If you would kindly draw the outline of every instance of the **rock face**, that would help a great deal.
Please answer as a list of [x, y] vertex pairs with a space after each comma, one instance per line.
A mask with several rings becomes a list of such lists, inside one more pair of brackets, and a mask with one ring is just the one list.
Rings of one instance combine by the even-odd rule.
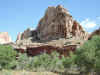
[[64, 46], [62, 48], [53, 46], [43, 45], [44, 46], [32, 47], [28, 47], [25, 49], [21, 48], [17, 48], [15, 49], [16, 51], [21, 53], [25, 53], [29, 56], [34, 56], [38, 55], [42, 53], [45, 53], [50, 54], [54, 51], [58, 52], [60, 55], [68, 56], [70, 51], [73, 52], [75, 52], [76, 48], [76, 45]]
[[[65, 42], [70, 40], [71, 38], [71, 41], [76, 40], [87, 40], [88, 36], [88, 33], [84, 31], [84, 30], [80, 24], [75, 20], [73, 18], [68, 11], [69, 10], [67, 10], [60, 5], [56, 6], [58, 7], [48, 7], [48, 9], [47, 9], [45, 14], [41, 19], [38, 24], [37, 28], [34, 30], [29, 29], [29, 28], [22, 33], [19, 33], [19, 34], [17, 38], [17, 43], [24, 43], [24, 45], [28, 43], [35, 43], [35, 45], [37, 41], [38, 42], [37, 44], [42, 42], [44, 44], [45, 42], [49, 42], [51, 43], [49, 44], [54, 44], [54, 43], [51, 42], [52, 40], [56, 40], [58, 42], [60, 38], [61, 39], [65, 39], [61, 41], [65, 41], [60, 43], [59, 41], [60, 44], [64, 45]], [[55, 44], [57, 44], [59, 43], [54, 42], [56, 43]]]
[[[68, 11], [60, 5], [56, 6], [58, 7], [48, 7], [48, 9], [47, 9], [45, 14], [41, 19], [38, 24], [37, 28], [34, 30], [29, 29], [29, 28], [22, 33], [19, 33], [17, 39], [16, 44], [17, 42], [18, 47], [15, 47], [16, 50], [22, 53], [25, 51], [30, 55], [33, 56], [46, 52], [47, 53], [51, 52], [50, 53], [54, 50], [55, 50], [61, 54], [63, 54], [65, 57], [66, 55], [70, 50], [74, 50], [75, 52], [75, 49], [84, 43], [88, 38], [88, 33], [84, 31], [84, 30], [80, 24], [75, 20], [72, 17]], [[24, 48], [20, 47], [23, 45]]]
[[0, 44], [5, 44], [13, 42], [11, 40], [11, 38], [8, 34], [8, 32], [0, 32]]
[[23, 33], [18, 33], [16, 43], [18, 44], [22, 44], [20, 43], [24, 44], [28, 43], [32, 43], [32, 41], [38, 41], [37, 32], [36, 30], [30, 28], [26, 29]]
[[22, 33], [18, 33], [17, 40], [21, 40], [30, 38], [32, 35], [32, 31], [34, 30], [32, 30], [29, 28]]
[[69, 12], [64, 8], [60, 5], [56, 6], [58, 7], [48, 7], [48, 9], [47, 9], [45, 14], [43, 18], [42, 17], [38, 25], [37, 29], [38, 33], [38, 38], [39, 36], [40, 40], [48, 40], [62, 38], [69, 38], [73, 37], [85, 40], [86, 38], [87, 40], [87, 34], [83, 29], [82, 27], [77, 21], [73, 20], [73, 19]]
[[20, 40], [21, 40], [22, 33], [19, 32], [17, 36], [17, 41]]
[[26, 53], [30, 56], [34, 56], [38, 55], [42, 53], [46, 53], [50, 54], [54, 51], [58, 52], [60, 55], [68, 56], [70, 51], [75, 52], [76, 48], [76, 45], [71, 45], [73, 46], [69, 45], [71, 46], [65, 46], [62, 48], [52, 46], [44, 45], [45, 46], [33, 47], [29, 47], [26, 49]]

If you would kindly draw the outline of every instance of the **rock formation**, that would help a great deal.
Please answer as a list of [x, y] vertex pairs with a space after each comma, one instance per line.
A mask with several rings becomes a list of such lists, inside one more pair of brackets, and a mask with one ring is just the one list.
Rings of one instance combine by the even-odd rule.
[[[56, 6], [58, 7], [48, 7], [48, 9], [47, 9], [45, 14], [41, 19], [38, 24], [37, 28], [34, 30], [29, 29], [29, 28], [22, 33], [19, 33], [17, 38], [16, 43], [19, 46], [14, 48], [16, 49], [16, 50], [23, 53], [24, 51], [24, 50], [29, 52], [27, 53], [33, 56], [44, 52], [45, 49], [47, 52], [48, 54], [48, 52], [53, 50], [56, 49], [56, 51], [60, 52], [60, 53], [65, 55], [66, 56], [66, 55], [69, 50], [73, 50], [74, 48], [74, 50], [81, 45], [88, 39], [88, 33], [84, 31], [84, 30], [80, 24], [75, 20], [73, 18], [68, 11], [69, 10], [67, 10], [60, 5]], [[64, 53], [65, 51], [65, 54]]]
[[91, 33], [88, 39], [91, 39], [93, 36], [98, 35], [100, 36], [100, 28]]
[[[76, 45], [65, 46], [62, 48], [53, 46], [43, 45], [45, 46], [33, 47], [29, 47], [26, 49], [26, 53], [30, 56], [34, 56], [38, 55], [42, 53], [46, 53], [50, 54], [54, 51], [58, 52], [60, 55], [68, 56], [70, 51], [75, 52], [76, 48]], [[20, 51], [23, 52], [23, 50]]]
[[77, 38], [79, 39], [83, 39], [83, 40], [87, 39], [87, 34], [83, 29], [81, 25], [76, 21], [75, 21], [67, 10], [60, 5], [56, 6], [58, 7], [48, 7], [48, 9], [47, 9], [45, 14], [43, 18], [42, 17], [38, 25], [37, 29], [38, 33], [38, 38], [39, 36], [40, 40], [48, 40], [55, 39], [64, 38], [68, 38], [75, 37], [77, 40]]
[[88, 39], [88, 33], [84, 31], [84, 30], [80, 24], [75, 20], [73, 18], [68, 11], [69, 10], [67, 10], [60, 5], [56, 6], [58, 7], [48, 7], [48, 9], [47, 9], [45, 14], [40, 20], [36, 29], [34, 30], [32, 30], [29, 28], [22, 33], [19, 33], [16, 41], [17, 44], [23, 45], [28, 46], [26, 45], [31, 45], [35, 47], [46, 45], [54, 46], [58, 46], [60, 47], [66, 45], [78, 45], [76, 44], [80, 45], [84, 43], [82, 42]]
[[17, 40], [21, 40], [30, 38], [32, 35], [32, 31], [34, 30], [32, 30], [29, 28], [22, 33], [18, 33]]
[[34, 41], [38, 40], [37, 35], [37, 31], [30, 28], [26, 29], [23, 33], [18, 33], [16, 43], [18, 44], [25, 43], [23, 44], [28, 43], [32, 43], [32, 41]]
[[12, 42], [11, 39], [11, 38], [8, 34], [8, 32], [0, 32], [0, 44], [7, 44]]
[[41, 20], [40, 20], [38, 25], [36, 29], [37, 30], [33, 30], [35, 31], [29, 29], [29, 28], [23, 32], [20, 36], [18, 34], [18, 38], [19, 36], [20, 38], [16, 40], [22, 39], [20, 40], [31, 38], [29, 37], [33, 37], [33, 40], [36, 40], [34, 41], [39, 40], [46, 41], [53, 40], [61, 38], [69, 39], [72, 38], [83, 40], [86, 40], [88, 36], [88, 33], [84, 31], [84, 30], [80, 24], [75, 20], [74, 20], [68, 11], [69, 10], [67, 10], [60, 5], [56, 6], [58, 7], [48, 7], [48, 9], [47, 9], [45, 14]]
[[28, 47], [25, 49], [21, 48], [17, 48], [15, 49], [16, 51], [21, 53], [25, 53], [29, 56], [34, 56], [38, 55], [42, 53], [46, 53], [50, 54], [54, 51], [58, 52], [60, 55], [68, 56], [69, 54], [69, 52], [75, 52], [77, 46], [76, 45], [64, 46], [62, 48], [53, 46], [45, 45], [41, 46], [35, 47]]
[[20, 31], [17, 36], [17, 41], [20, 40], [21, 40], [22, 33]]

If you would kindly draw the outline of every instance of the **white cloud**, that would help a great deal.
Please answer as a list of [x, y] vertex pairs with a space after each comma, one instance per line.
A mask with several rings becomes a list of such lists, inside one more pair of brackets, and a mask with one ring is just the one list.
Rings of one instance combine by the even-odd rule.
[[100, 20], [100, 16], [97, 16], [97, 19]]
[[91, 20], [88, 18], [84, 20], [80, 23], [85, 29], [90, 29], [96, 27], [97, 23], [96, 25], [96, 21], [92, 20]]

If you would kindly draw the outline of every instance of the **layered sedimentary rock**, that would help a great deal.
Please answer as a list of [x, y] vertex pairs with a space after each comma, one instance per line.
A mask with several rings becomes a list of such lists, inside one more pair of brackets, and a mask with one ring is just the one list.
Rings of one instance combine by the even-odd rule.
[[56, 6], [58, 7], [48, 7], [48, 9], [47, 9], [45, 14], [43, 18], [40, 19], [42, 20], [40, 20], [37, 28], [38, 36], [40, 39], [41, 40], [49, 40], [63, 38], [69, 38], [76, 37], [74, 38], [79, 39], [86, 40], [87, 38], [87, 34], [88, 36], [87, 32], [84, 31], [82, 27], [78, 22], [74, 20], [68, 11], [60, 5]]
[[19, 44], [27, 44], [25, 43], [29, 44], [27, 43], [32, 43], [32, 41], [36, 41], [38, 39], [37, 36], [37, 31], [33, 29], [29, 28], [28, 28], [22, 33], [18, 33], [16, 43]]
[[20, 52], [24, 53], [24, 50], [27, 51], [28, 54], [33, 56], [36, 55], [43, 53], [44, 53], [46, 50], [48, 54], [48, 52], [52, 52], [54, 50], [58, 51], [60, 54], [64, 54], [66, 57], [67, 52], [71, 51], [69, 50], [74, 50], [81, 45], [88, 39], [88, 33], [84, 31], [84, 30], [80, 24], [75, 20], [73, 18], [68, 11], [69, 10], [67, 10], [60, 5], [56, 6], [58, 7], [48, 7], [48, 9], [47, 9], [45, 14], [41, 19], [38, 24], [37, 28], [34, 30], [29, 29], [29, 28], [22, 33], [19, 33], [17, 39], [16, 44], [19, 45], [15, 47], [16, 50]]
[[41, 54], [42, 53], [46, 53], [50, 54], [54, 51], [58, 52], [60, 55], [68, 56], [70, 51], [75, 52], [77, 46], [75, 45], [66, 46], [60, 47], [51, 46], [47, 45], [42, 45], [44, 46], [34, 47], [27, 47], [26, 49], [18, 48], [14, 49], [18, 52], [23, 53], [27, 53], [27, 55], [31, 56], [35, 56]]
[[45, 14], [41, 19], [38, 24], [37, 28], [34, 30], [30, 30], [29, 28], [23, 32], [24, 33], [18, 35], [18, 37], [17, 42], [18, 40], [22, 40], [29, 39], [31, 36], [31, 38], [33, 42], [36, 41], [40, 41], [40, 39], [43, 43], [43, 41], [47, 41], [56, 40], [62, 38], [68, 39], [73, 38], [81, 40], [87, 40], [88, 36], [88, 33], [84, 31], [84, 30], [80, 24], [75, 20], [73, 18], [68, 11], [69, 10], [67, 10], [60, 5], [56, 6], [58, 7], [48, 7], [48, 9], [47, 9]]
[[0, 32], [0, 44], [7, 44], [12, 42], [11, 38], [8, 33], [9, 32]]

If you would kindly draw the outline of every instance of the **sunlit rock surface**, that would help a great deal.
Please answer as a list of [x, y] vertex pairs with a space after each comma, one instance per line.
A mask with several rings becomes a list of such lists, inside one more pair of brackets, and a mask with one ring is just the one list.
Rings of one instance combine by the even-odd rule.
[[0, 44], [4, 44], [11, 43], [12, 42], [11, 38], [8, 33], [9, 32], [0, 32]]

